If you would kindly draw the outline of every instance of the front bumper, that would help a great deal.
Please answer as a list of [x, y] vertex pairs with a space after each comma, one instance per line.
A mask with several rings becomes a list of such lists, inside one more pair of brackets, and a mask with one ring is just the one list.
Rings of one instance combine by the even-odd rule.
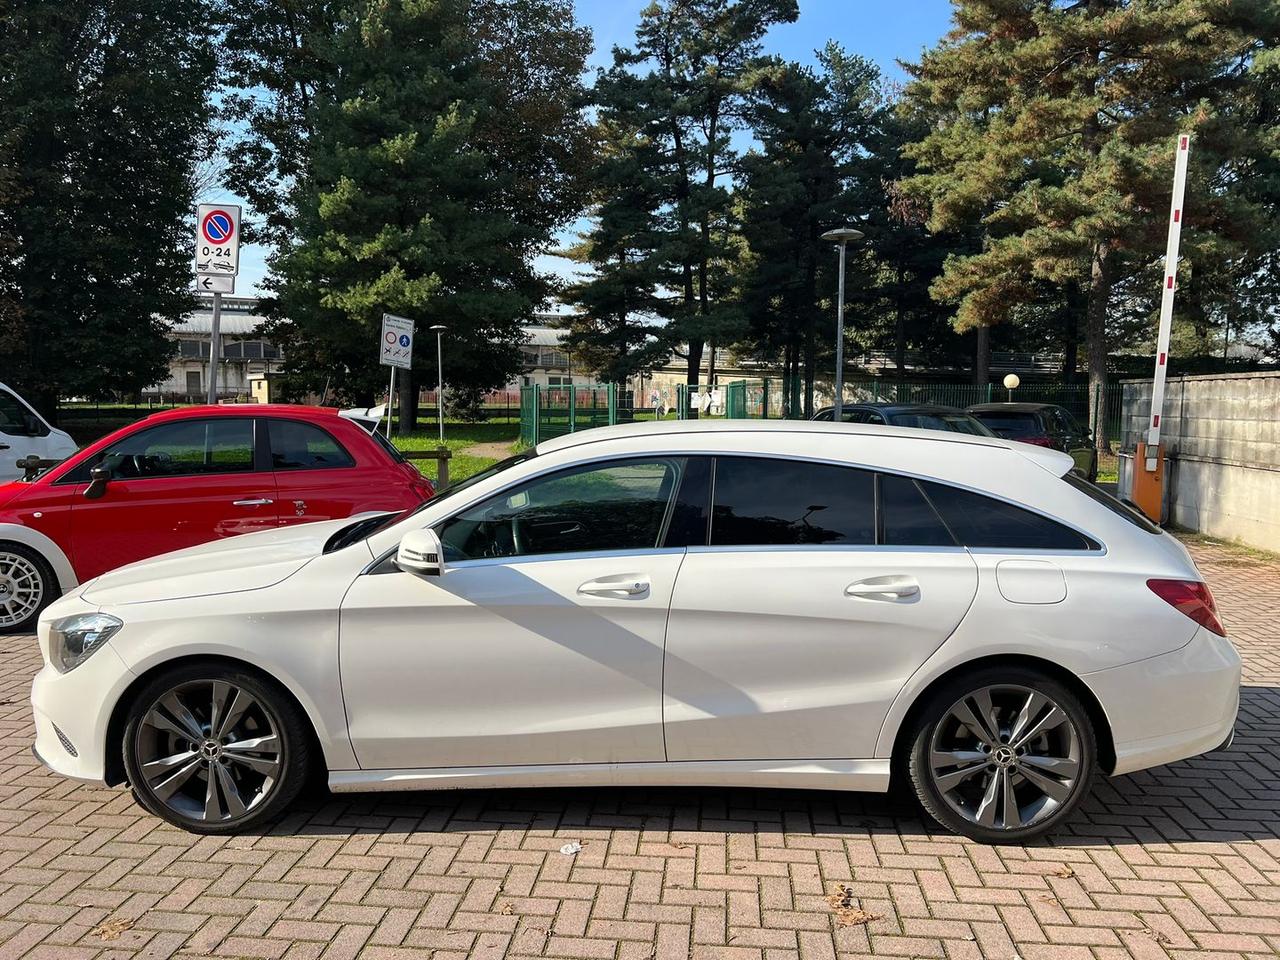
[[1186, 646], [1170, 653], [1081, 676], [1098, 699], [1110, 723], [1116, 758], [1113, 775], [1120, 775], [1197, 756], [1227, 746], [1232, 738], [1239, 704], [1241, 661], [1231, 642], [1201, 627]]
[[33, 682], [31, 698], [36, 731], [33, 754], [54, 772], [83, 782], [106, 783], [106, 735], [113, 707], [135, 676], [108, 643], [70, 673], [62, 674], [46, 663]]

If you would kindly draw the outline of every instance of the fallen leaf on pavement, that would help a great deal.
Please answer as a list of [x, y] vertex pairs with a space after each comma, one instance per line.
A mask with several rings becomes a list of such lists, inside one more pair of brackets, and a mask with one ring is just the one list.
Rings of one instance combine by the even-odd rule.
[[882, 916], [870, 913], [855, 906], [855, 898], [853, 890], [845, 884], [839, 884], [835, 893], [831, 894], [826, 897], [827, 902], [835, 914], [838, 926], [845, 927], [864, 925], [876, 920], [882, 919]]
[[1070, 878], [1075, 876], [1075, 871], [1067, 864], [1052, 872], [1054, 876], [1065, 879]]
[[135, 921], [130, 919], [117, 918], [106, 921], [90, 932], [94, 936], [104, 941], [110, 941], [118, 939], [122, 933], [135, 925]]
[[1141, 932], [1151, 937], [1157, 944], [1166, 945], [1172, 942], [1171, 938], [1165, 934], [1152, 928], [1143, 926]]

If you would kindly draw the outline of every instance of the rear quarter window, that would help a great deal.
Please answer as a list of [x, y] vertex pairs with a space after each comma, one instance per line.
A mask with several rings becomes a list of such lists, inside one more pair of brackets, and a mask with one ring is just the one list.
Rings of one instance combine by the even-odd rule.
[[1117, 516], [1150, 534], [1159, 535], [1163, 533], [1162, 529], [1153, 523], [1137, 509], [1109, 494], [1085, 478], [1073, 469], [1063, 476], [1064, 481], [1091, 499], [1105, 507]]
[[967, 547], [1012, 550], [1046, 550], [1067, 551], [1099, 549], [1100, 545], [1070, 527], [1031, 511], [997, 499], [936, 482], [920, 481], [921, 487], [940, 516], [960, 544]]
[[272, 466], [276, 470], [322, 469], [354, 466], [355, 462], [348, 452], [327, 432], [311, 424], [289, 420], [271, 419], [268, 427]]

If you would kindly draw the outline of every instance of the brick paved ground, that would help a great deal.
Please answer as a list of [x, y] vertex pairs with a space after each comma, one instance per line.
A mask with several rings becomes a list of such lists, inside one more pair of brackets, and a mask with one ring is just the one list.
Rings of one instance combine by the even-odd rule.
[[[1070, 958], [1276, 956], [1280, 951], [1280, 568], [1221, 549], [1197, 547], [1197, 554], [1247, 662], [1237, 742], [1228, 753], [1105, 783], [1067, 834], [1030, 848], [984, 848], [929, 829], [906, 802], [877, 797], [809, 792], [580, 790], [383, 795], [314, 801], [268, 835], [199, 840], [139, 812], [126, 793], [77, 786], [37, 769], [28, 752], [33, 733], [26, 701], [37, 659], [29, 637], [0, 637], [0, 958], [193, 957], [379, 958], [464, 956], [813, 958], [869, 955], [962, 958]], [[575, 857], [558, 852], [572, 839], [585, 845]]]

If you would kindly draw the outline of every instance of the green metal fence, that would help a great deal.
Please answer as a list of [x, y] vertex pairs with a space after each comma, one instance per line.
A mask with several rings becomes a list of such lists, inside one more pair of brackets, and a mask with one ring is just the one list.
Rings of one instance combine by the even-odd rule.
[[[776, 378], [731, 381], [714, 385], [677, 384], [674, 410], [638, 406], [640, 398], [614, 384], [563, 386], [529, 386], [521, 388], [521, 441], [531, 446], [549, 438], [592, 427], [660, 416], [679, 418], [776, 419], [789, 415], [801, 418], [801, 385]], [[1121, 440], [1122, 386], [1118, 383], [1107, 385], [1097, 405], [1090, 403], [1093, 394], [1088, 384], [1027, 383], [1010, 392], [998, 385], [933, 382], [896, 383], [872, 378], [845, 382], [844, 403], [930, 403], [964, 408], [977, 403], [1013, 401], [1047, 402], [1063, 406], [1092, 431], [1113, 443]]]
[[570, 386], [543, 386], [535, 385], [521, 388], [521, 442], [532, 446], [554, 437], [594, 427], [618, 423], [617, 384], [595, 384]]

